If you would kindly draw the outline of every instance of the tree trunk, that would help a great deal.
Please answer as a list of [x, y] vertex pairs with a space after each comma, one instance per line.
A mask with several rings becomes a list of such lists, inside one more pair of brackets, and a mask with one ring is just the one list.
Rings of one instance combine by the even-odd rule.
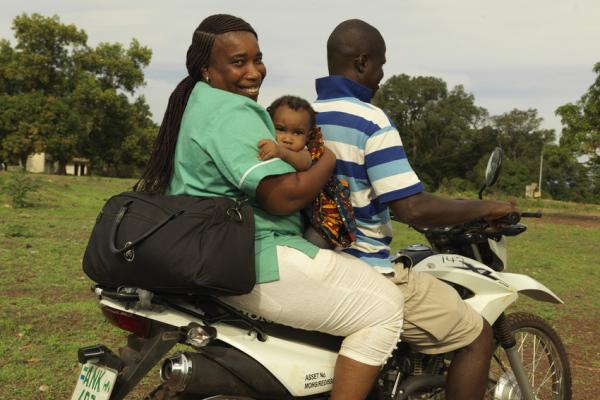
[[417, 135], [415, 134], [413, 135], [412, 146], [412, 159], [409, 161], [415, 162], [415, 161], [417, 158], [417, 144], [418, 146], [417, 139]]
[[28, 154], [21, 154], [19, 157], [21, 165], [23, 171], [26, 171], [26, 167], [27, 163]]
[[68, 164], [64, 161], [59, 160], [58, 163], [58, 168], [56, 172], [57, 175], [66, 175], [66, 164]]

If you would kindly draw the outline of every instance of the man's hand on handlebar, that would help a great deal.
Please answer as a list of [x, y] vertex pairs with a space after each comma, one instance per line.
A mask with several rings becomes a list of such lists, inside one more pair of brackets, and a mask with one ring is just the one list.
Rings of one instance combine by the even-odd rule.
[[513, 204], [509, 202], [499, 201], [495, 201], [485, 200], [489, 205], [489, 210], [487, 215], [483, 219], [488, 223], [491, 228], [499, 228], [504, 225], [513, 223], [505, 219], [512, 214], [518, 215], [518, 212]]

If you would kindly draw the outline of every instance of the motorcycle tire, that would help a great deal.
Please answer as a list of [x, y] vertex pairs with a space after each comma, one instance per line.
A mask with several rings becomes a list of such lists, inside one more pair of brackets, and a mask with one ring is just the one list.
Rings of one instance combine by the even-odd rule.
[[207, 397], [200, 395], [189, 394], [185, 395], [176, 393], [171, 391], [163, 385], [161, 384], [148, 394], [144, 398], [144, 400], [209, 400], [207, 399], [216, 400], [255, 400], [247, 397], [229, 396], [222, 396], [218, 395]]
[[[537, 400], [570, 400], [572, 395], [572, 378], [568, 356], [564, 346], [559, 336], [549, 323], [534, 314], [522, 312], [518, 312], [507, 315], [507, 320], [517, 342], [517, 348], [529, 379], [532, 385]], [[492, 358], [491, 363], [488, 388], [486, 392], [485, 400], [512, 400], [521, 399], [521, 394], [505, 353], [498, 345]]]

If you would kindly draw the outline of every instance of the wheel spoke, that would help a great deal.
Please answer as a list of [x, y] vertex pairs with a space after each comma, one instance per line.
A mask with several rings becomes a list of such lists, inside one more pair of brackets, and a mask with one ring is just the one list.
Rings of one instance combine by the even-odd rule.
[[538, 339], [543, 350], [538, 357], [534, 359], [533, 368], [537, 368], [537, 366], [544, 357], [545, 356], [548, 360], [552, 360], [553, 359], [551, 350], [548, 347], [541, 339]]
[[552, 377], [555, 373], [554, 372], [551, 368], [549, 368], [544, 377], [544, 378], [539, 385], [538, 390], [535, 392], [539, 391], [540, 388], [541, 389], [547, 380]]
[[[516, 350], [520, 353], [522, 353], [522, 350], [525, 342], [529, 334], [526, 332], [522, 332], [520, 338], [520, 344], [518, 349]], [[522, 360], [523, 362], [523, 359]]]
[[534, 336], [533, 335], [532, 345], [533, 349], [532, 350], [532, 362], [531, 375], [530, 382], [532, 387], [535, 387], [535, 379], [536, 365], [535, 361], [536, 357], [536, 347], [538, 339]]
[[507, 368], [500, 358], [497, 354], [494, 354], [493, 357], [498, 364], [503, 373], [507, 371]]

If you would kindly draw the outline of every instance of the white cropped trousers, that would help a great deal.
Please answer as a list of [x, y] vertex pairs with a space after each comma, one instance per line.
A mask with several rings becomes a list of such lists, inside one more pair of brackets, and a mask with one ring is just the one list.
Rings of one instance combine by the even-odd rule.
[[397, 344], [402, 329], [403, 317], [403, 297], [401, 291], [391, 281], [357, 258], [330, 250], [320, 250], [314, 260], [295, 249], [278, 245], [277, 250], [280, 280], [256, 285], [252, 292], [246, 295], [222, 298], [226, 302], [235, 307], [278, 323], [305, 330], [312, 330], [345, 337], [339, 353], [358, 362], [374, 366], [383, 365]]

